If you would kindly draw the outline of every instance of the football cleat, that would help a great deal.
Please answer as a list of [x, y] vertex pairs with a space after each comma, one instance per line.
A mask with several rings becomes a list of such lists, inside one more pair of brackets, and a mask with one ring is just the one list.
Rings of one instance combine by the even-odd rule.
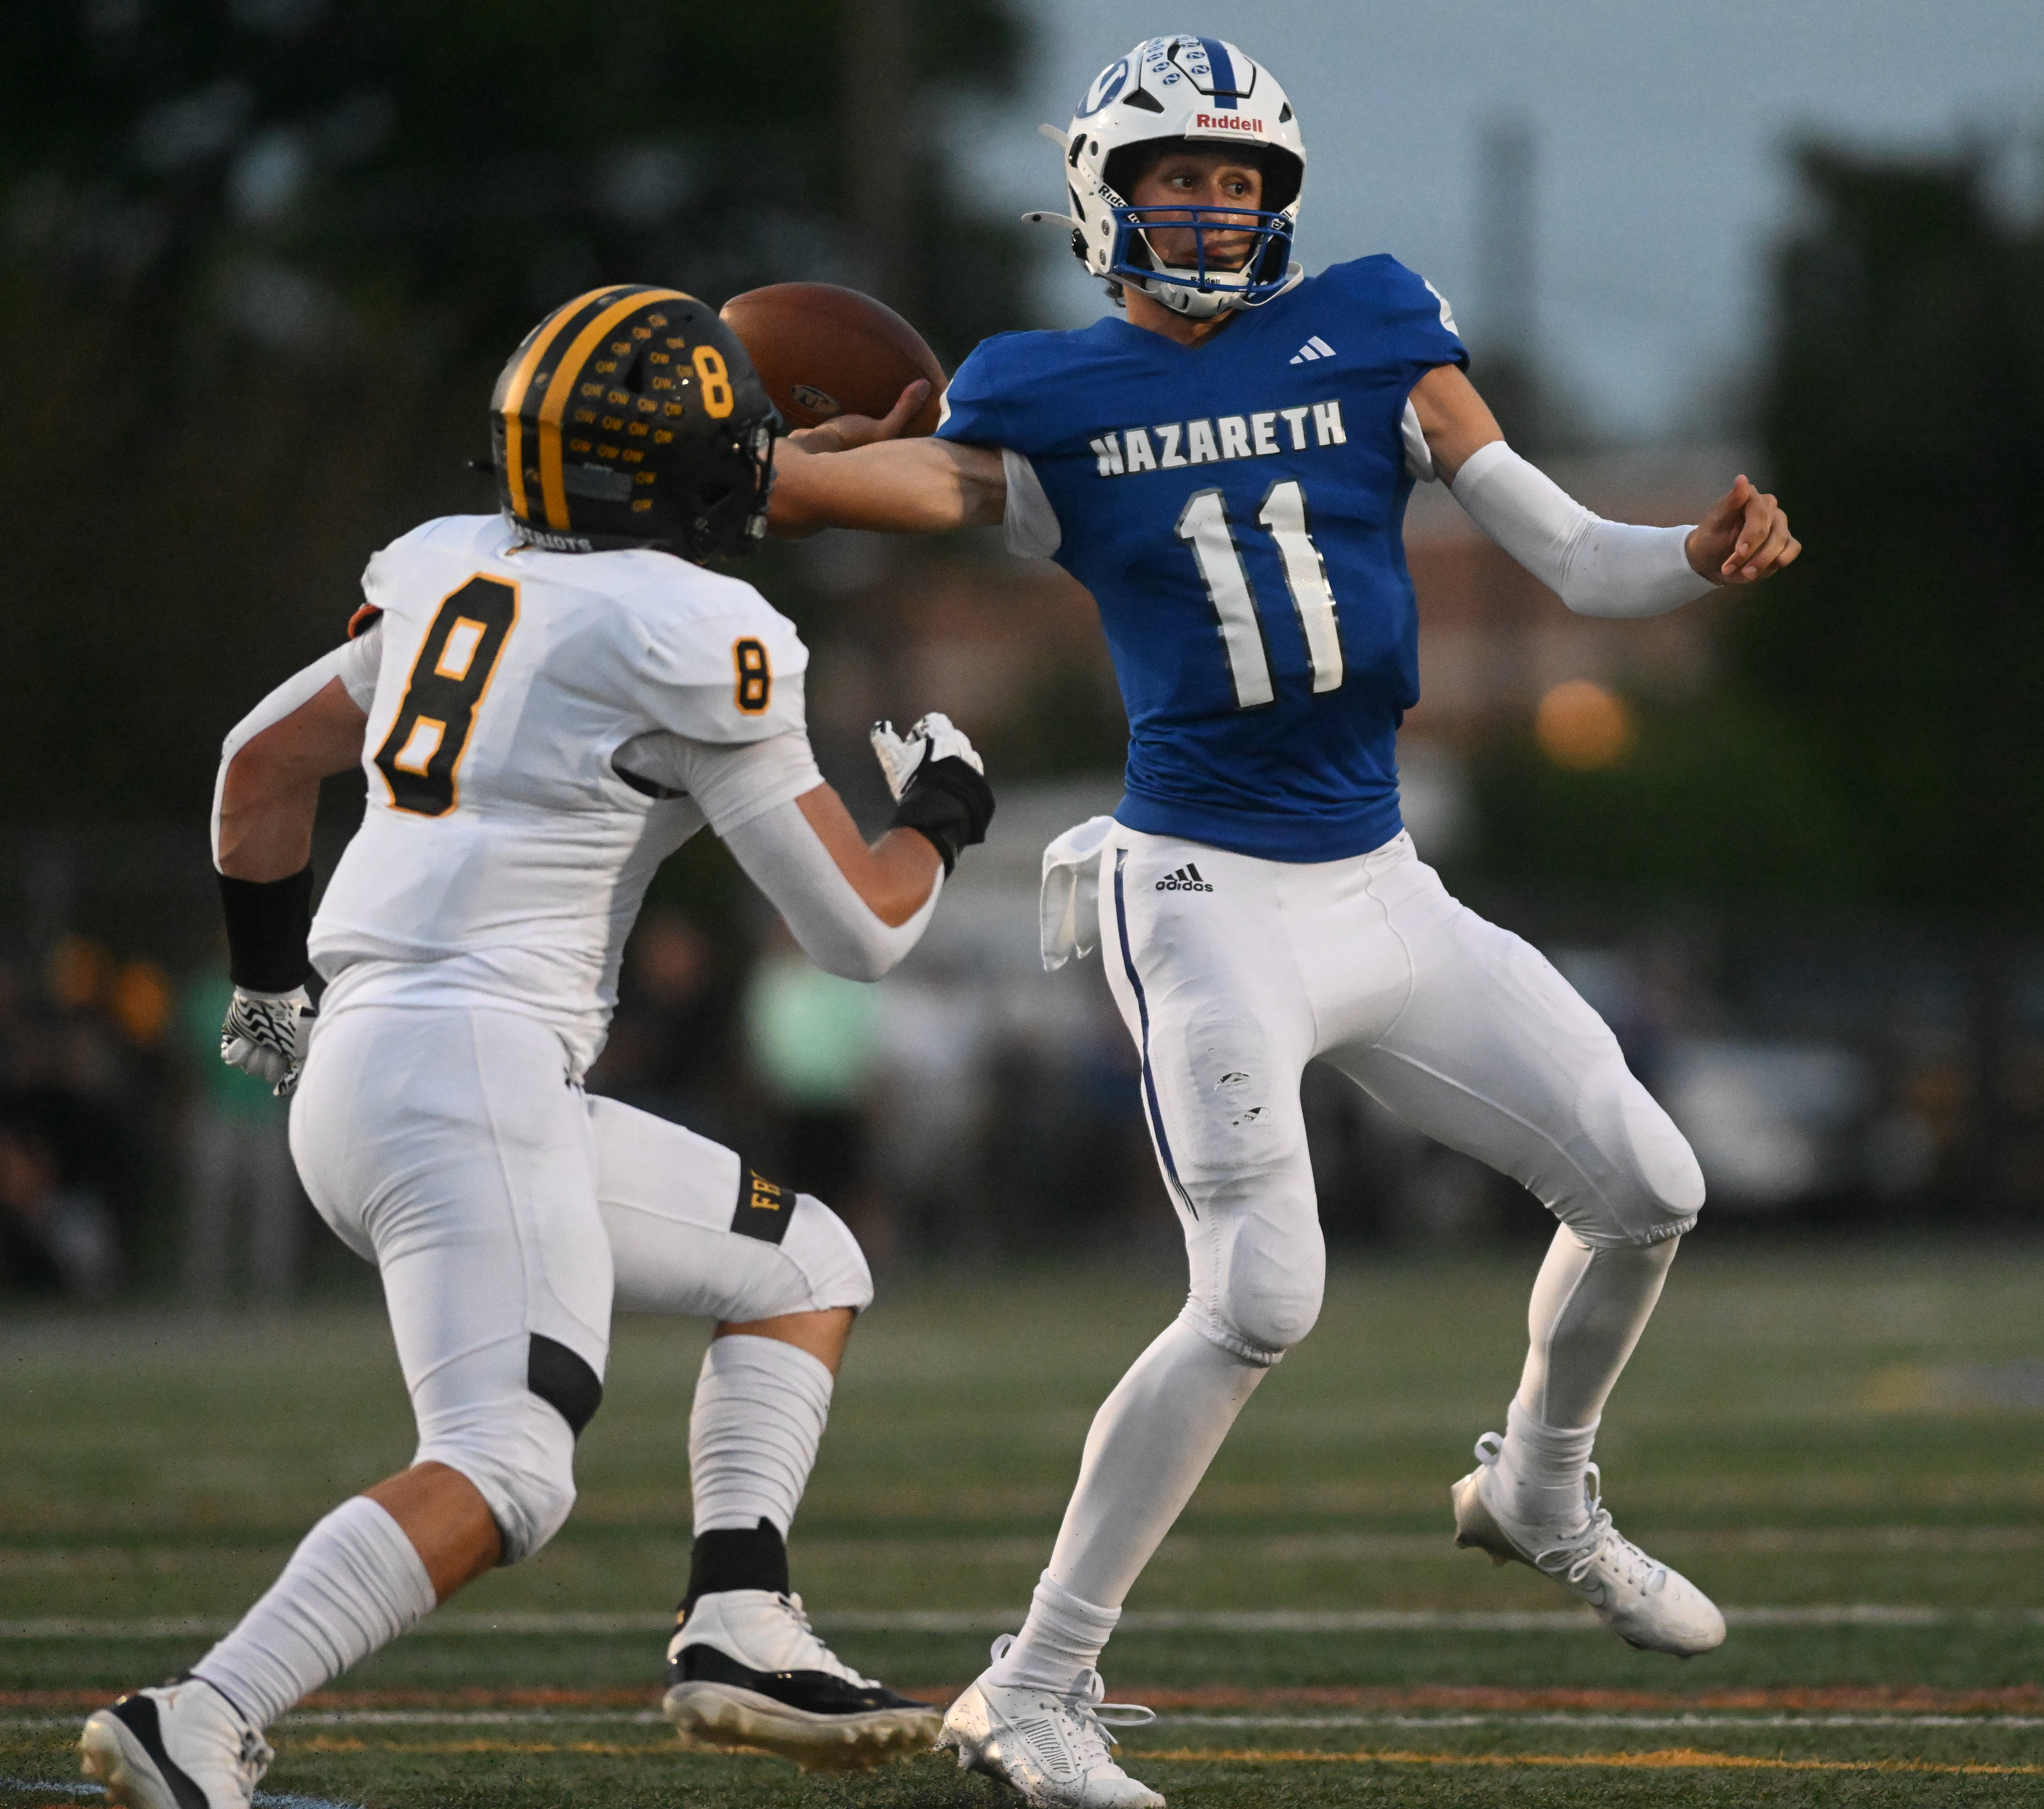
[[[978, 1771], [1012, 1788], [1028, 1803], [1051, 1809], [1165, 1809], [1166, 1799], [1124, 1772], [1110, 1755], [1113, 1726], [1143, 1725], [1155, 1720], [1155, 1711], [1137, 1705], [1106, 1703], [1100, 1674], [1091, 1669], [1082, 1673], [1069, 1696], [1026, 1686], [997, 1685], [984, 1674], [951, 1705], [936, 1739], [938, 1749], [955, 1750], [959, 1769]], [[1005, 1651], [1012, 1636], [1004, 1636], [993, 1648], [996, 1659]]]
[[272, 1749], [217, 1688], [196, 1678], [186, 1677], [124, 1696], [87, 1719], [79, 1738], [83, 1773], [104, 1785], [108, 1799], [131, 1809], [249, 1809], [256, 1788], [274, 1757]]
[[1713, 1650], [1727, 1637], [1723, 1615], [1710, 1600], [1678, 1572], [1653, 1558], [1617, 1532], [1600, 1498], [1600, 1473], [1596, 1464], [1588, 1465], [1585, 1481], [1586, 1519], [1578, 1527], [1564, 1531], [1514, 1521], [1500, 1510], [1495, 1472], [1503, 1442], [1496, 1433], [1485, 1433], [1475, 1446], [1479, 1467], [1451, 1487], [1458, 1546], [1484, 1550], [1497, 1565], [1519, 1561], [1550, 1577], [1589, 1605], [1600, 1619], [1631, 1646], [1685, 1657]]
[[846, 1666], [812, 1630], [798, 1596], [750, 1589], [723, 1591], [699, 1597], [670, 1642], [663, 1711], [686, 1746], [699, 1749], [766, 1753], [790, 1760], [804, 1771], [867, 1769], [929, 1747], [940, 1723], [938, 1709], [902, 1696]]

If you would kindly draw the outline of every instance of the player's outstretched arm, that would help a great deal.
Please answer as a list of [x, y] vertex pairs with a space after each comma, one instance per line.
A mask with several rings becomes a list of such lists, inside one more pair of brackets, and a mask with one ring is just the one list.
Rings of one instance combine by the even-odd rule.
[[897, 437], [927, 398], [928, 385], [919, 381], [907, 386], [893, 410], [882, 421], [848, 414], [790, 436], [777, 449], [774, 486], [770, 502], [769, 526], [776, 535], [799, 538], [832, 525], [884, 532], [923, 532], [1001, 523], [1005, 512], [1006, 486], [1001, 455], [996, 449], [928, 437]]
[[1658, 614], [1706, 593], [1712, 586], [1756, 582], [1792, 563], [1800, 550], [1774, 497], [1758, 492], [1743, 475], [1700, 524], [1681, 528], [1654, 528], [1607, 521], [1575, 501], [1542, 472], [1510, 449], [1487, 406], [1459, 369], [1448, 365], [1432, 370], [1415, 386], [1410, 398], [1438, 474], [1480, 527], [1576, 613], [1608, 618]]
[[1001, 454], [991, 448], [927, 437], [882, 442], [827, 455], [786, 446], [777, 455], [775, 483], [770, 503], [769, 526], [774, 534], [799, 537], [830, 526], [912, 534], [1001, 523], [1005, 511], [1005, 482]]
[[[982, 840], [994, 806], [978, 754], [945, 718], [933, 714], [902, 738], [882, 724], [874, 739], [897, 803], [893, 822], [878, 841], [867, 844], [833, 788], [819, 782], [763, 811], [751, 803], [775, 772], [816, 774], [805, 739], [797, 732], [754, 743], [720, 747], [674, 739], [662, 782], [692, 795], [746, 873], [775, 907], [806, 954], [821, 967], [843, 977], [872, 981], [890, 970], [919, 940], [931, 919], [943, 881], [963, 849]], [[651, 757], [643, 744], [635, 744], [642, 766]]]

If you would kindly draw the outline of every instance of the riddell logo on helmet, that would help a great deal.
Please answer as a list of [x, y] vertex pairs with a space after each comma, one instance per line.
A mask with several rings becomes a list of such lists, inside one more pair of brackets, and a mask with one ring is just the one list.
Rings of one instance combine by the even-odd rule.
[[1225, 130], [1261, 135], [1264, 129], [1261, 118], [1246, 117], [1235, 114], [1212, 114], [1201, 113], [1195, 115], [1195, 129], [1203, 130]]

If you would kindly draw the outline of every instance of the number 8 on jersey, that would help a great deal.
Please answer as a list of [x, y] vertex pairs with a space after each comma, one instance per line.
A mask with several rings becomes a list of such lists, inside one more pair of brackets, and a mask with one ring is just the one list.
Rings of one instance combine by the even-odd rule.
[[434, 818], [448, 813], [459, 801], [455, 772], [489, 681], [517, 616], [516, 585], [478, 575], [448, 597], [440, 608], [413, 668], [398, 716], [373, 761], [389, 785], [394, 808]]

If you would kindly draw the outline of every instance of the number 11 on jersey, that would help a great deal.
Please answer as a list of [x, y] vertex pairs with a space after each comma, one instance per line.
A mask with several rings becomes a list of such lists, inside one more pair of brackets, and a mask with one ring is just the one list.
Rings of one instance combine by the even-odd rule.
[[[1178, 536], [1189, 544], [1216, 615], [1238, 709], [1257, 708], [1275, 701], [1268, 648], [1251, 584], [1228, 518], [1224, 494], [1217, 488], [1196, 492], [1186, 502], [1175, 525]], [[1340, 687], [1345, 674], [1337, 611], [1322, 555], [1311, 538], [1304, 487], [1294, 478], [1274, 483], [1256, 517], [1275, 543], [1306, 646], [1315, 694]]]

